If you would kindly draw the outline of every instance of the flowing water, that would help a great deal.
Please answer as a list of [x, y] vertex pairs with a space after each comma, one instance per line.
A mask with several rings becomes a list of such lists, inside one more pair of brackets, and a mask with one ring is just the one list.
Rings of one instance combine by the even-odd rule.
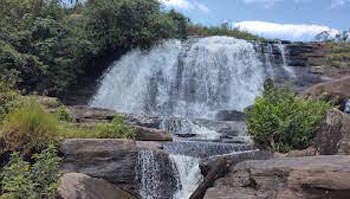
[[[191, 39], [186, 41], [170, 40], [157, 45], [148, 51], [133, 50], [112, 64], [101, 80], [100, 87], [90, 103], [91, 106], [114, 109], [120, 112], [143, 114], [162, 117], [160, 128], [166, 129], [173, 133], [175, 141], [164, 145], [164, 150], [169, 153], [177, 183], [176, 190], [173, 195], [173, 199], [187, 199], [202, 180], [199, 165], [201, 158], [247, 150], [251, 149], [247, 143], [239, 144], [222, 143], [223, 137], [228, 136], [195, 122], [194, 118], [200, 118], [210, 120], [215, 120], [215, 114], [221, 110], [232, 110], [241, 111], [246, 107], [252, 104], [255, 98], [261, 92], [264, 79], [268, 76], [273, 76], [272, 58], [265, 54], [265, 62], [269, 60], [269, 64], [263, 63], [260, 54], [255, 50], [254, 45], [246, 41], [228, 37], [210, 37], [198, 39]], [[162, 180], [159, 175], [161, 167], [151, 151], [140, 151], [139, 158], [138, 178], [141, 184], [139, 192], [143, 199], [161, 199], [159, 187]], [[284, 49], [281, 45], [280, 51], [283, 57], [283, 67], [293, 76], [292, 72], [288, 67]], [[195, 136], [194, 140], [184, 136]], [[173, 117], [182, 118], [174, 121]]]

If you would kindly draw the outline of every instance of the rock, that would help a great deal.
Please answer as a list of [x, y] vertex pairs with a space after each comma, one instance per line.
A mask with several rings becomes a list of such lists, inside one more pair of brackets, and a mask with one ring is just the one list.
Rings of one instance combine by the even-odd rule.
[[306, 157], [286, 159], [255, 160], [242, 162], [229, 169], [229, 173], [224, 177], [216, 181], [213, 187], [208, 189], [204, 198], [207, 199], [294, 199], [315, 199], [328, 198], [345, 199], [350, 198], [350, 156], [314, 156], [312, 157]]
[[66, 173], [61, 177], [60, 182], [58, 189], [58, 194], [60, 199], [137, 199], [137, 198], [126, 192], [118, 188], [114, 185], [104, 180], [92, 178], [87, 175], [79, 173]]
[[79, 122], [88, 122], [105, 121], [110, 121], [114, 118], [117, 113], [117, 112], [112, 110], [99, 108], [92, 107], [86, 106], [74, 106], [70, 107], [70, 109], [71, 112], [74, 117]]
[[257, 150], [253, 151], [249, 151], [239, 152], [231, 154], [214, 156], [207, 159], [201, 162], [200, 165], [201, 172], [205, 179], [200, 183], [198, 187], [191, 196], [190, 199], [202, 199], [208, 187], [211, 187], [217, 179], [223, 177], [227, 172], [229, 167], [233, 166], [240, 162], [247, 160], [263, 160], [271, 158], [271, 154], [266, 151], [260, 151]]
[[350, 76], [346, 76], [341, 78], [322, 83], [317, 84], [308, 89], [301, 93], [301, 96], [306, 97], [310, 97], [314, 99], [319, 99], [317, 98], [325, 97], [329, 99], [331, 101], [337, 104], [341, 104], [342, 100], [348, 98], [350, 98]]
[[327, 112], [326, 117], [321, 126], [317, 132], [316, 137], [316, 145], [320, 154], [323, 155], [332, 155], [337, 154], [350, 155], [350, 116], [344, 113], [337, 109], [333, 109]]
[[318, 154], [317, 149], [315, 146], [312, 146], [308, 148], [303, 150], [295, 150], [291, 151], [287, 154], [284, 156], [287, 158], [304, 157], [307, 156], [314, 156]]
[[106, 180], [111, 183], [134, 195], [137, 195], [141, 186], [141, 178], [140, 169], [142, 160], [140, 154], [144, 153], [144, 151], [148, 151], [154, 156], [154, 160], [159, 167], [159, 175], [162, 180], [159, 186], [163, 193], [161, 199], [166, 199], [172, 196], [175, 191], [176, 185], [175, 187], [176, 180], [173, 174], [173, 167], [168, 154], [161, 150], [162, 145], [155, 142], [142, 142], [130, 140], [106, 139], [65, 139], [60, 146], [60, 152], [64, 157], [62, 165], [60, 169], [64, 173], [82, 173], [97, 178]]
[[212, 167], [215, 163], [216, 162], [221, 159], [225, 159], [229, 161], [231, 165], [235, 165], [240, 162], [248, 160], [264, 160], [269, 159], [272, 157], [270, 152], [266, 151], [253, 150], [249, 151], [244, 151], [231, 154], [221, 155], [211, 157], [202, 161], [201, 161], [200, 165], [202, 176], [206, 176], [211, 169]]
[[150, 128], [154, 128], [159, 129], [161, 125], [162, 120], [160, 117], [156, 116], [137, 115], [135, 115], [137, 114], [126, 114], [126, 120], [129, 124], [134, 125]]
[[245, 121], [245, 114], [243, 112], [232, 110], [221, 110], [215, 115], [215, 119], [219, 121]]
[[133, 126], [134, 131], [135, 135], [135, 140], [142, 141], [172, 141], [172, 137], [170, 133], [168, 131], [164, 130], [155, 129], [138, 126]]

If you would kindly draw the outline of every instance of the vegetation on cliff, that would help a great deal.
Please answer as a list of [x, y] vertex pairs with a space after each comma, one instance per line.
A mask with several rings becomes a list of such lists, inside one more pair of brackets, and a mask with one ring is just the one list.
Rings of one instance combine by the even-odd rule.
[[89, 1], [84, 4], [78, 4], [73, 7], [62, 6], [61, 1], [41, 0], [3, 0], [0, 6], [0, 77], [2, 81], [16, 83], [19, 87], [28, 91], [36, 90], [41, 92], [58, 93], [77, 81], [77, 76], [83, 75], [94, 60], [105, 56], [121, 49], [139, 48], [147, 48], [159, 40], [169, 38], [185, 38], [187, 29], [187, 18], [174, 11], [165, 12], [161, 9], [160, 4], [157, 0], [109, 0]]
[[248, 133], [252, 138], [255, 144], [259, 148], [280, 152], [287, 152], [296, 149], [304, 149], [312, 145], [315, 137], [315, 132], [318, 126], [324, 117], [326, 111], [330, 108], [330, 104], [321, 100], [315, 100], [303, 99], [299, 97], [287, 86], [275, 86], [272, 82], [267, 81], [264, 86], [264, 92], [262, 97], [257, 97], [253, 108], [247, 112]]

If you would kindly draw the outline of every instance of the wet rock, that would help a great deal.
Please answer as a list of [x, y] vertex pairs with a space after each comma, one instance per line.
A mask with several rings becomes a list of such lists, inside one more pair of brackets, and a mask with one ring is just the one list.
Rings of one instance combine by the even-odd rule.
[[87, 175], [79, 173], [65, 173], [60, 179], [60, 183], [58, 189], [58, 194], [60, 199], [119, 199], [137, 199], [137, 198], [126, 192], [118, 188], [114, 185], [104, 180], [93, 178]]
[[229, 173], [215, 182], [214, 187], [208, 189], [204, 198], [207, 199], [240, 199], [244, 198], [253, 199], [311, 199], [331, 198], [344, 199], [350, 198], [350, 156], [315, 156], [311, 157], [307, 157], [287, 159], [255, 160], [242, 162], [229, 169]]
[[321, 126], [317, 132], [316, 141], [316, 145], [320, 154], [323, 155], [332, 155], [337, 154], [350, 155], [350, 115], [344, 113], [337, 109], [333, 109], [327, 112], [326, 117]]
[[62, 153], [64, 158], [61, 168], [60, 168], [63, 173], [82, 173], [93, 177], [106, 180], [111, 183], [134, 195], [138, 195], [141, 184], [139, 173], [137, 173], [138, 169], [140, 166], [140, 154], [144, 151], [150, 151], [154, 156], [160, 168], [159, 175], [164, 179], [159, 185], [166, 194], [163, 195], [165, 199], [175, 192], [175, 181], [169, 156], [165, 151], [161, 150], [162, 145], [156, 142], [142, 142], [130, 140], [106, 139], [65, 139], [60, 146], [60, 153]]
[[154, 128], [159, 129], [161, 125], [162, 120], [160, 117], [154, 116], [139, 115], [133, 114], [126, 114], [126, 119], [128, 123], [132, 125], [136, 125], [149, 128]]
[[245, 121], [245, 114], [243, 112], [232, 110], [221, 110], [216, 114], [215, 119], [219, 121]]
[[133, 126], [134, 131], [135, 135], [135, 140], [142, 141], [172, 141], [172, 137], [170, 133], [169, 132], [165, 130], [161, 130], [157, 129], [149, 128], [138, 126]]

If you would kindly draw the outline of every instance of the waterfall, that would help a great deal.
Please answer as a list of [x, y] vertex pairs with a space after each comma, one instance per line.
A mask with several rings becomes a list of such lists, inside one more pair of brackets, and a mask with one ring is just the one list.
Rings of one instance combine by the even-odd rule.
[[160, 187], [159, 186], [161, 182], [160, 171], [161, 170], [160, 166], [155, 157], [154, 153], [151, 151], [145, 150], [141, 150], [138, 154], [138, 164], [140, 166], [136, 168], [137, 177], [139, 178], [138, 181], [140, 181], [140, 187], [139, 192], [142, 199], [156, 199], [160, 197], [159, 195], [159, 191]]
[[90, 103], [93, 106], [114, 109], [122, 112], [133, 113], [143, 113], [151, 115], [205, 118], [213, 118], [217, 110], [242, 110], [253, 102], [256, 95], [260, 92], [264, 77], [264, 71], [259, 57], [252, 44], [246, 41], [228, 37], [209, 37], [200, 39], [194, 39], [183, 42], [176, 40], [166, 41], [154, 47], [149, 51], [133, 50], [114, 63], [102, 79], [100, 87]]
[[[267, 44], [266, 51], [264, 54], [266, 69], [267, 75], [272, 78], [274, 77], [274, 71], [272, 62], [273, 48], [271, 44]], [[285, 58], [282, 59], [285, 60]]]
[[[262, 62], [264, 58], [255, 49], [252, 43], [230, 37], [216, 36], [204, 38], [192, 39], [186, 41], [172, 40], [164, 41], [146, 51], [135, 49], [113, 63], [101, 79], [98, 91], [90, 102], [90, 106], [112, 109], [121, 112], [160, 117], [161, 122], [160, 127], [170, 131], [174, 134], [174, 142], [163, 144], [163, 150], [170, 154], [168, 159], [174, 172], [167, 185], [173, 188], [172, 192], [161, 188], [164, 180], [165, 164], [159, 160], [153, 152], [144, 150], [138, 153], [138, 165], [136, 169], [137, 181], [140, 185], [139, 190], [142, 199], [155, 199], [172, 198], [166, 194], [173, 194], [173, 199], [188, 199], [202, 179], [199, 167], [200, 159], [217, 155], [228, 154], [240, 151], [251, 150], [251, 146], [244, 142], [228, 143], [228, 139], [235, 140], [231, 137], [246, 136], [231, 129], [246, 129], [243, 121], [243, 126], [231, 121], [235, 128], [226, 127], [222, 121], [215, 121], [215, 116], [219, 111], [232, 110], [240, 111], [253, 103], [256, 96], [260, 94], [266, 74], [274, 76], [272, 60], [265, 55], [265, 64], [270, 63], [266, 68]], [[284, 48], [280, 49], [283, 59], [283, 68], [288, 69]], [[232, 131], [226, 133], [222, 131]], [[225, 140], [220, 140], [223, 136]], [[198, 122], [201, 119], [203, 123]], [[176, 181], [176, 185], [172, 182]]]
[[170, 157], [173, 163], [174, 169], [178, 172], [179, 178], [178, 180], [177, 191], [174, 195], [174, 199], [186, 199], [190, 197], [197, 187], [202, 180], [202, 177], [201, 172], [199, 166], [200, 160], [201, 159], [188, 156], [180, 155], [170, 155]]
[[286, 54], [286, 49], [285, 45], [283, 45], [280, 41], [277, 45], [278, 48], [280, 52], [282, 60], [282, 66], [285, 71], [286, 73], [287, 71], [288, 77], [290, 77], [292, 79], [296, 79], [296, 75], [293, 69], [291, 69], [288, 65]]

